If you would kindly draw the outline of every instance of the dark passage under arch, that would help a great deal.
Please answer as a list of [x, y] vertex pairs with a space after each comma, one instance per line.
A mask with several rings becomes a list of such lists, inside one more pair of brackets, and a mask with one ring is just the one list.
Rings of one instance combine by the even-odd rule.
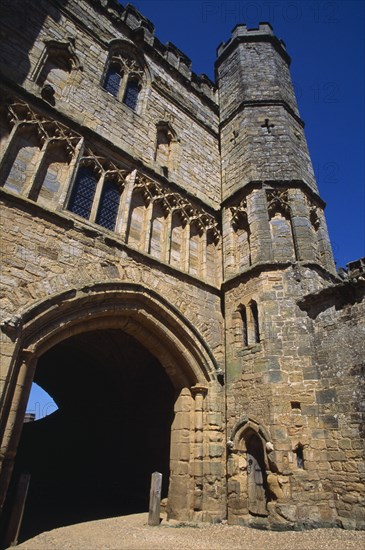
[[134, 338], [118, 330], [100, 330], [73, 336], [53, 347], [39, 359], [34, 380], [53, 397], [59, 408], [54, 414], [33, 423], [25, 424], [17, 455], [14, 479], [22, 472], [29, 472], [32, 477], [20, 540], [62, 525], [148, 510], [148, 499], [151, 473], [157, 470], [163, 473], [163, 497], [167, 495], [168, 486], [170, 437], [175, 391], [165, 371], [157, 359]]

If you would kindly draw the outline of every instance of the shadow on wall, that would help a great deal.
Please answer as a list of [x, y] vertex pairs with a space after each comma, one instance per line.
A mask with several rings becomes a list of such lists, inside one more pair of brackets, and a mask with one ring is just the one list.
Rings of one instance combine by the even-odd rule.
[[57, 3], [29, 0], [1, 0], [0, 27], [0, 69], [1, 73], [15, 81], [18, 84], [22, 84], [29, 74], [31, 67], [29, 57], [31, 51], [47, 16], [58, 22], [60, 19], [60, 7], [65, 6], [69, 0], [58, 0]]

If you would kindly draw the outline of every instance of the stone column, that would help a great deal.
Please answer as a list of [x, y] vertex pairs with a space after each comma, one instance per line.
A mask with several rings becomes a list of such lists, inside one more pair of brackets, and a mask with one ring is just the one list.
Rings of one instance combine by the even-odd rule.
[[162, 251], [162, 261], [168, 263], [169, 263], [170, 259], [171, 238], [172, 228], [172, 212], [173, 211], [169, 210], [164, 223]]
[[310, 219], [309, 207], [301, 189], [290, 189], [288, 190], [291, 212], [291, 219], [294, 242], [297, 254], [297, 259], [300, 261], [316, 261], [316, 243], [314, 243], [313, 234]]
[[187, 222], [183, 230], [181, 246], [181, 251], [180, 266], [182, 270], [188, 273], [189, 272], [190, 250], [190, 223]]
[[120, 203], [120, 206], [117, 218], [116, 229], [116, 233], [119, 234], [123, 241], [126, 241], [130, 208], [133, 191], [137, 172], [138, 171], [134, 170], [127, 177], [125, 186]]
[[68, 172], [68, 176], [65, 181], [61, 183], [62, 187], [59, 198], [58, 205], [57, 209], [67, 208], [67, 204], [71, 191], [71, 186], [73, 182], [76, 175], [75, 170], [76, 166], [78, 169], [79, 162], [82, 156], [84, 142], [84, 138], [80, 138], [80, 139], [74, 149], [73, 152], [72, 158], [70, 162]]
[[204, 399], [208, 391], [207, 387], [200, 385], [196, 385], [191, 388], [191, 391], [194, 398], [194, 468], [194, 512], [202, 511], [203, 501], [203, 487], [204, 465]]
[[231, 277], [237, 273], [235, 242], [235, 233], [231, 223], [232, 219], [232, 214], [230, 208], [224, 208], [222, 212], [222, 216], [223, 220], [222, 222], [223, 230], [222, 242], [223, 252], [223, 256], [224, 278], [226, 279]]
[[89, 219], [91, 222], [95, 223], [96, 218], [99, 206], [100, 199], [104, 183], [105, 177], [105, 173], [101, 173], [103, 174], [99, 174], [99, 179], [97, 183], [93, 201]]
[[30, 364], [31, 360], [33, 356], [32, 352], [25, 350], [18, 369], [18, 373], [14, 382], [14, 388], [12, 397], [8, 396], [11, 401], [9, 413], [5, 423], [4, 435], [0, 451], [0, 457], [2, 462], [0, 473], [0, 510], [2, 509], [13, 470], [16, 453], [22, 430], [24, 417], [32, 381], [34, 369]]
[[183, 521], [188, 521], [192, 519], [193, 504], [192, 500], [193, 486], [193, 472], [191, 471], [192, 457], [192, 416], [193, 400], [189, 388], [182, 388], [178, 397], [175, 403], [174, 410], [175, 414], [171, 429], [170, 472], [170, 479], [168, 497], [168, 515], [169, 519], [177, 519]]
[[[32, 175], [30, 179], [26, 182], [22, 192], [22, 195], [31, 199], [34, 200], [33, 196], [33, 192], [36, 184], [37, 178], [38, 173], [41, 172], [46, 154], [47, 150], [49, 146], [53, 139], [46, 139], [43, 144], [41, 149], [36, 155], [36, 157], [33, 161], [35, 168]], [[29, 169], [29, 166], [26, 168]]]
[[251, 233], [250, 243], [251, 253], [251, 259], [252, 265], [262, 262], [271, 261], [273, 257], [271, 238], [270, 228], [266, 197], [264, 189], [256, 189], [247, 198], [248, 221]]
[[151, 225], [153, 212], [153, 208], [154, 204], [152, 200], [149, 201], [145, 214], [142, 232], [142, 247], [141, 251], [147, 253], [149, 252], [149, 247], [151, 236]]

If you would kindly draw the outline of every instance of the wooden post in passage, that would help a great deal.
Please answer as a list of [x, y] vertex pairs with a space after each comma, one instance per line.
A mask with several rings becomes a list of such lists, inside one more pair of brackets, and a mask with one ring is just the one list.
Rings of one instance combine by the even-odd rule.
[[151, 477], [151, 484], [150, 495], [149, 510], [148, 525], [153, 526], [158, 526], [160, 523], [160, 510], [161, 492], [162, 478], [162, 474], [158, 472], [154, 472]]
[[6, 546], [16, 546], [17, 544], [22, 521], [25, 505], [27, 495], [30, 481], [30, 474], [21, 474], [16, 491], [15, 500], [8, 528], [5, 542]]

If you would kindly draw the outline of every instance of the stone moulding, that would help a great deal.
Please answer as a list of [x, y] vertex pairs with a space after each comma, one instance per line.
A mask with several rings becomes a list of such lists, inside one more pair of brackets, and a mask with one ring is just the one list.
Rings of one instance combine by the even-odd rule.
[[232, 452], [237, 451], [239, 446], [239, 442], [242, 438], [247, 430], [252, 430], [258, 434], [265, 443], [270, 443], [271, 439], [267, 429], [255, 420], [246, 416], [242, 416], [236, 423], [231, 431], [230, 437], [227, 443], [228, 450]]
[[[165, 299], [154, 291], [144, 286], [130, 283], [100, 283], [71, 289], [41, 301], [19, 313], [15, 318], [4, 320], [0, 329], [22, 348], [37, 350], [37, 356], [72, 332], [85, 331], [85, 325], [96, 326], [104, 323], [111, 326], [114, 318], [118, 320], [117, 325], [124, 330], [131, 332], [146, 345], [146, 339], [141, 329], [147, 325], [151, 328], [156, 347], [153, 352], [158, 355], [163, 353], [156, 337], [157, 332], [163, 333], [163, 340], [179, 359], [175, 358], [175, 362], [182, 362], [185, 366], [189, 383], [205, 383], [218, 378], [220, 371], [213, 354], [194, 326], [173, 306]], [[164, 364], [163, 356], [160, 363]]]

